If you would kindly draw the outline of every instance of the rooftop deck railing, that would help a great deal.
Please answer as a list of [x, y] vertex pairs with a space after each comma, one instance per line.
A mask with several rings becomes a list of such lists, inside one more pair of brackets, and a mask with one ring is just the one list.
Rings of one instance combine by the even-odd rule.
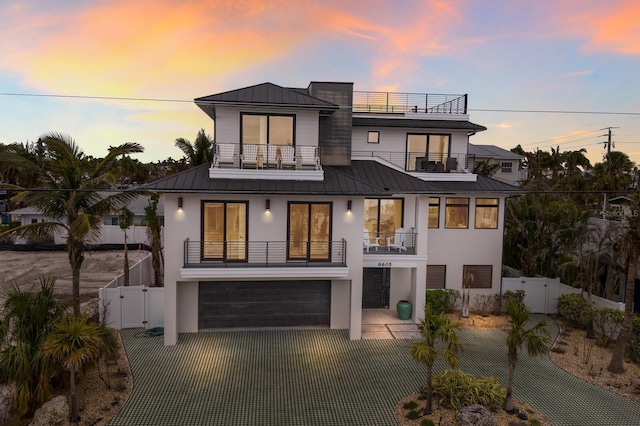
[[429, 94], [407, 93], [383, 92], [353, 91], [353, 112], [376, 113], [415, 113], [438, 114], [467, 114], [467, 95], [453, 94]]
[[431, 173], [459, 173], [464, 172], [464, 169], [472, 170], [474, 166], [475, 156], [473, 155], [458, 153], [439, 153], [409, 152], [405, 153], [401, 152], [365, 151], [352, 151], [352, 157], [377, 157], [393, 164], [407, 171]]
[[194, 241], [187, 238], [184, 242], [184, 255], [183, 264], [185, 268], [192, 267], [223, 267], [236, 268], [259, 267], [346, 267], [346, 240], [328, 241], [226, 241], [222, 242], [204, 241]]

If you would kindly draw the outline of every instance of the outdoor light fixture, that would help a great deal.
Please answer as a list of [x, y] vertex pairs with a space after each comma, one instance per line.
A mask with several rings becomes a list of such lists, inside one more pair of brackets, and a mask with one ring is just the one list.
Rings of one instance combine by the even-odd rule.
[[265, 207], [266, 211], [270, 211], [270, 199], [266, 199], [266, 203]]
[[183, 208], [183, 197], [178, 197], [178, 206], [179, 210], [182, 210]]
[[352, 206], [352, 200], [348, 200], [347, 205], [347, 212], [351, 212]]

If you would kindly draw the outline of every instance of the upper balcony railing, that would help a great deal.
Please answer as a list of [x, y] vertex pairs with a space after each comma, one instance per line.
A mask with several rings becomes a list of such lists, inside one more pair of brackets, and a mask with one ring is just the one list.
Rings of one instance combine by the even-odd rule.
[[453, 94], [429, 94], [407, 93], [385, 92], [375, 92], [353, 91], [353, 113], [410, 113], [433, 114], [467, 114], [467, 95]]
[[346, 253], [347, 245], [346, 240], [328, 241], [223, 241], [219, 242], [209, 241], [194, 241], [187, 238], [184, 242], [183, 262], [184, 268], [203, 267], [228, 267], [232, 268], [265, 267], [346, 267]]
[[245, 144], [216, 142], [214, 146], [214, 152], [213, 167], [218, 168], [222, 167], [248, 169], [288, 169], [321, 170], [318, 150], [317, 146], [298, 145], [294, 146], [290, 146], [263, 144]]
[[389, 162], [407, 171], [413, 172], [434, 173], [464, 173], [465, 169], [472, 170], [474, 166], [475, 155], [465, 154], [441, 153], [406, 152], [356, 151], [352, 151], [352, 157], [377, 157]]

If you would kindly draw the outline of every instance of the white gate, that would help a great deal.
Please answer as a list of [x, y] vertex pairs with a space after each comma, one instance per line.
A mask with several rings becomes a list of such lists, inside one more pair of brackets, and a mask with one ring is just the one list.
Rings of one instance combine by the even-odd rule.
[[525, 290], [525, 296], [524, 303], [530, 308], [533, 313], [553, 314], [557, 312], [556, 305], [556, 300], [560, 293], [560, 282], [559, 278], [552, 279], [548, 278], [540, 278], [523, 277], [519, 278], [502, 278], [502, 292], [510, 291]]
[[100, 312], [101, 318], [108, 326], [116, 329], [131, 328], [138, 328], [142, 327], [147, 328], [160, 327], [164, 325], [163, 310], [163, 288], [152, 288], [144, 286], [127, 286], [129, 287], [106, 288], [100, 289]]

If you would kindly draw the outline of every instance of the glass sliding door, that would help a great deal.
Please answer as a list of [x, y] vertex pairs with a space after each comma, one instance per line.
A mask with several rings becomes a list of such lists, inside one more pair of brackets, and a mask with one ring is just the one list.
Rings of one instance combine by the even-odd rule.
[[203, 239], [202, 255], [203, 259], [214, 260], [237, 261], [246, 261], [247, 257], [247, 223], [246, 219], [247, 211], [247, 202], [203, 202]]
[[295, 260], [330, 260], [331, 223], [331, 203], [307, 203], [289, 202], [288, 259]]
[[364, 227], [369, 233], [370, 237], [380, 237], [380, 246], [386, 246], [386, 238], [395, 236], [396, 230], [403, 227], [403, 199], [365, 199], [364, 207]]

